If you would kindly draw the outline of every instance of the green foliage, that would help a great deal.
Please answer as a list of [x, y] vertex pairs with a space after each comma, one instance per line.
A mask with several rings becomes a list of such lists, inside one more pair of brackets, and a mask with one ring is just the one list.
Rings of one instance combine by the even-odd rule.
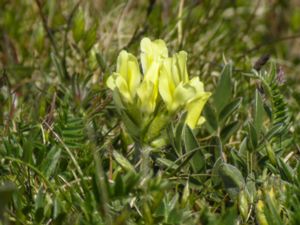
[[185, 149], [186, 152], [189, 153], [194, 151], [196, 153], [191, 153], [192, 156], [190, 160], [191, 166], [192, 167], [194, 172], [196, 173], [198, 172], [205, 171], [205, 157], [203, 153], [201, 152], [201, 148], [196, 138], [193, 133], [193, 131], [188, 127], [190, 126], [185, 126], [183, 132], [183, 137]]
[[[211, 0], [195, 1], [58, 1], [0, 0], [0, 134], [0, 224], [206, 224], [210, 225], [255, 224], [300, 224], [300, 171], [299, 156], [300, 130], [299, 113], [300, 109], [298, 37], [296, 32], [300, 29], [298, 1], [287, 1], [275, 0], [270, 2], [241, 0], [235, 1]], [[144, 146], [128, 135], [125, 125], [137, 137], [143, 135], [134, 122], [140, 120], [125, 114], [120, 115], [112, 102], [113, 93], [104, 86], [107, 78], [115, 69], [117, 56], [122, 48], [138, 55], [138, 45], [144, 36], [154, 39], [160, 38], [165, 40], [171, 53], [185, 50], [188, 54], [188, 69], [190, 77], [199, 76], [205, 87], [212, 95], [204, 109], [205, 124], [193, 130], [184, 124], [186, 113], [174, 117], [167, 125], [162, 123], [166, 118], [155, 118], [148, 141], [155, 139], [161, 126], [168, 126], [160, 136], [167, 142], [163, 147]], [[271, 54], [270, 62], [265, 61], [267, 57], [259, 57], [267, 53]]]
[[231, 82], [232, 70], [232, 65], [230, 64], [226, 64], [224, 67], [222, 73], [221, 71], [220, 79], [215, 90], [213, 97], [214, 105], [216, 109], [216, 110], [219, 114], [223, 109], [225, 105], [229, 102], [232, 94], [232, 86]]

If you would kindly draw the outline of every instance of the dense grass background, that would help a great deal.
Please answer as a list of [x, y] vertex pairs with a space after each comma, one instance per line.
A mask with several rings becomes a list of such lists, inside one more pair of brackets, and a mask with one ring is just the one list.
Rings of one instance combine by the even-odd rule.
[[[92, 0], [86, 1], [64, 0], [0, 0], [0, 97], [1, 101], [0, 114], [0, 224], [229, 224], [300, 224], [300, 167], [299, 163], [300, 139], [300, 94], [299, 71], [300, 3], [295, 0], [198, 0], [188, 1], [156, 0], [126, 1]], [[117, 56], [122, 48], [138, 56], [140, 39], [145, 36], [153, 39], [160, 38], [165, 40], [171, 52], [188, 51], [189, 76], [199, 76], [205, 85], [205, 89], [213, 93], [204, 111], [206, 122], [201, 128], [192, 132], [184, 127], [180, 121], [174, 121], [169, 127], [170, 145], [154, 150], [151, 154], [149, 175], [141, 174], [138, 164], [134, 158], [134, 145], [125, 130], [113, 104], [111, 93], [105, 86], [105, 80], [115, 69]], [[270, 55], [270, 60], [265, 63], [266, 55]]]

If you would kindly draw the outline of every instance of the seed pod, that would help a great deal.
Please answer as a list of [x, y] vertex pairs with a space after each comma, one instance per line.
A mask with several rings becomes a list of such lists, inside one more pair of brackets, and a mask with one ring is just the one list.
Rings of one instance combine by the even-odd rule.
[[255, 63], [253, 67], [255, 70], [260, 71], [263, 66], [267, 63], [270, 58], [270, 55], [268, 54], [264, 54], [266, 55], [261, 56]]

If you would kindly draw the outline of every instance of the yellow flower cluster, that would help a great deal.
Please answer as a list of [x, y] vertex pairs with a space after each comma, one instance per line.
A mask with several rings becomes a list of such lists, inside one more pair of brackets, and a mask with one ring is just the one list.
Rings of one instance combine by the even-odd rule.
[[[192, 128], [194, 128], [204, 122], [204, 118], [201, 115], [202, 110], [211, 93], [204, 91], [203, 83], [196, 77], [189, 79], [186, 63], [187, 61], [187, 53], [183, 51], [175, 54], [170, 58], [168, 54], [168, 50], [164, 41], [160, 40], [151, 41], [149, 38], [143, 38], [140, 45], [141, 51], [140, 59], [141, 61], [142, 72], [141, 73], [137, 58], [133, 55], [124, 50], [120, 52], [117, 61], [117, 67], [115, 72], [107, 79], [107, 86], [114, 91], [114, 98], [117, 108], [128, 111], [131, 117], [141, 118], [142, 122], [140, 124], [144, 125], [147, 120], [157, 111], [159, 106], [159, 111], [166, 111], [168, 115], [173, 115], [182, 110], [187, 112], [186, 120], [186, 124]], [[162, 102], [165, 107], [161, 108]]]

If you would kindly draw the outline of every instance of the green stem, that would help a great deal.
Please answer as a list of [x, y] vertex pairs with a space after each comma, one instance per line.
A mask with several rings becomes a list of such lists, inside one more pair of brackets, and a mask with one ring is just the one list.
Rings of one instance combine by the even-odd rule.
[[141, 155], [141, 171], [144, 176], [147, 176], [149, 174], [150, 170], [149, 164], [150, 162], [150, 153], [151, 149], [148, 147], [144, 147], [146, 148], [140, 149], [142, 150]]
[[139, 142], [136, 142], [135, 145], [135, 153], [134, 160], [136, 164], [139, 163], [140, 163], [139, 168], [139, 170], [143, 176], [147, 176], [149, 174], [150, 170], [149, 164], [150, 162], [150, 155], [151, 147], [143, 145]]

